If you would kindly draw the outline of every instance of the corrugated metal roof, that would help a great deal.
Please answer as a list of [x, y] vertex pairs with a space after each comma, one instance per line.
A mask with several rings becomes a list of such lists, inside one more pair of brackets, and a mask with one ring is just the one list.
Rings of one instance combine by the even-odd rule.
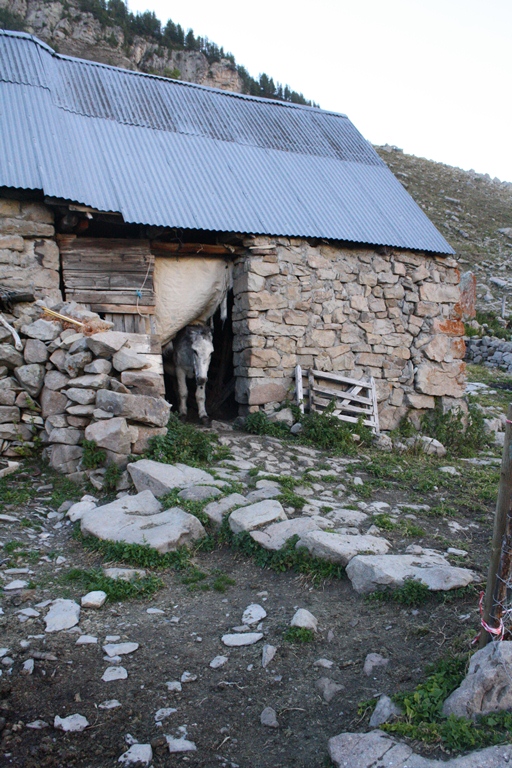
[[43, 190], [46, 195], [81, 203], [100, 210], [121, 212], [126, 222], [172, 227], [289, 236], [317, 237], [453, 254], [449, 245], [346, 116], [317, 109], [238, 94], [138, 73], [56, 54], [47, 45], [25, 33], [0, 31], [0, 134], [4, 150], [0, 155], [0, 186]]

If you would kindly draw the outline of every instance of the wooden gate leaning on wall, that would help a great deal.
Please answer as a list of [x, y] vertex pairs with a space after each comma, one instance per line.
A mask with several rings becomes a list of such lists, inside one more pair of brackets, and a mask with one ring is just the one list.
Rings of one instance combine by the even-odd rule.
[[64, 287], [66, 298], [89, 306], [92, 311], [102, 314], [107, 321], [112, 322], [114, 330], [132, 333], [156, 334], [154, 281], [154, 257], [151, 252], [149, 240], [135, 240], [111, 238], [86, 238], [73, 235], [58, 235], [58, 241], [62, 263]]

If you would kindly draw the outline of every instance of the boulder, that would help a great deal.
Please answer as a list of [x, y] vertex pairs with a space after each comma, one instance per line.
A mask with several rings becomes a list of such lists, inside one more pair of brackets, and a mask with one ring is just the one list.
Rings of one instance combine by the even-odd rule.
[[381, 695], [373, 712], [369, 722], [370, 728], [375, 728], [399, 716], [403, 713], [400, 707], [399, 707], [393, 702], [389, 696]]
[[38, 320], [28, 325], [24, 325], [21, 329], [24, 334], [30, 338], [49, 342], [55, 340], [60, 334], [62, 330], [61, 323], [48, 320], [38, 319]]
[[16, 350], [14, 346], [3, 342], [0, 346], [0, 365], [5, 366], [9, 369], [12, 370], [23, 365], [25, 361], [22, 354]]
[[88, 364], [84, 368], [84, 372], [88, 374], [109, 374], [112, 368], [112, 364], [108, 359], [99, 358], [94, 360]]
[[161, 496], [176, 488], [184, 488], [193, 484], [215, 485], [217, 481], [209, 474], [202, 470], [190, 467], [184, 464], [169, 465], [151, 460], [144, 459], [128, 465], [129, 472], [137, 491], [150, 490], [157, 497]]
[[163, 398], [138, 395], [126, 394], [104, 390], [98, 392], [96, 400], [96, 406], [116, 416], [120, 416], [157, 427], [165, 427], [169, 419], [169, 415], [171, 407]]
[[163, 376], [157, 373], [149, 371], [132, 371], [126, 370], [121, 375], [121, 383], [127, 387], [131, 391], [135, 394], [140, 395], [157, 396], [165, 394], [165, 386]]
[[311, 554], [334, 563], [339, 563], [345, 566], [357, 555], [361, 552], [372, 552], [376, 554], [385, 554], [391, 545], [385, 538], [368, 535], [346, 535], [321, 531], [314, 531], [303, 534], [297, 543], [297, 548], [306, 547]]
[[142, 454], [148, 450], [150, 441], [152, 437], [163, 436], [167, 433], [167, 427], [153, 427], [138, 425], [138, 437], [132, 446], [132, 453], [137, 455]]
[[144, 368], [148, 365], [146, 358], [138, 354], [129, 348], [124, 347], [114, 354], [112, 361], [113, 366], [117, 372], [123, 372], [132, 369], [139, 369]]
[[59, 390], [66, 386], [69, 382], [69, 377], [66, 375], [56, 370], [51, 370], [46, 373], [44, 380], [44, 386], [51, 390]]
[[12, 406], [0, 406], [0, 423], [18, 423], [20, 420], [20, 411], [18, 407]]
[[22, 387], [33, 397], [37, 397], [41, 391], [43, 384], [45, 373], [45, 368], [39, 364], [29, 364], [17, 367], [14, 372], [16, 378]]
[[470, 570], [451, 566], [447, 560], [440, 554], [424, 550], [422, 554], [386, 555], [358, 555], [351, 560], [347, 566], [347, 574], [356, 592], [361, 593], [372, 592], [379, 588], [387, 587], [394, 588], [403, 586], [405, 579], [414, 579], [426, 585], [432, 591], [441, 591], [464, 587], [476, 580], [475, 574]]
[[229, 524], [233, 533], [238, 534], [247, 531], [251, 531], [273, 522], [287, 520], [287, 516], [280, 502], [272, 499], [268, 499], [236, 510], [232, 512], [229, 518]]
[[84, 375], [73, 379], [73, 387], [80, 388], [84, 388], [96, 390], [101, 390], [108, 386], [109, 382], [109, 376], [106, 374], [86, 374]]
[[104, 358], [110, 358], [124, 346], [128, 339], [127, 333], [112, 331], [107, 331], [94, 334], [87, 338], [87, 345], [95, 357]]
[[512, 678], [510, 674], [512, 659], [512, 641], [504, 641], [496, 643], [491, 643], [479, 650], [472, 656], [467, 674], [461, 685], [447, 698], [443, 706], [443, 715], [470, 718], [499, 711], [512, 709]]
[[250, 535], [259, 545], [268, 550], [275, 551], [282, 549], [288, 540], [297, 535], [301, 536], [305, 533], [318, 530], [316, 523], [309, 517], [299, 517], [294, 519], [273, 523], [263, 530], [252, 531]]
[[32, 339], [28, 338], [26, 342], [24, 350], [24, 355], [25, 363], [29, 364], [38, 363], [46, 363], [49, 356], [48, 349], [45, 343], [37, 339]]
[[295, 627], [307, 629], [311, 630], [316, 633], [318, 630], [318, 620], [311, 612], [306, 609], [298, 609], [295, 613], [290, 623], [290, 626]]
[[125, 418], [119, 417], [95, 422], [86, 427], [85, 432], [85, 439], [94, 441], [98, 447], [107, 449], [122, 454], [129, 454], [131, 450], [131, 445], [137, 438], [137, 428], [128, 426]]
[[79, 463], [83, 453], [83, 449], [77, 445], [55, 444], [49, 448], [50, 464], [53, 469], [65, 474], [70, 474], [77, 471]]
[[278, 423], [282, 423], [290, 427], [294, 424], [295, 420], [292, 412], [290, 408], [284, 408], [270, 416], [269, 420]]
[[64, 413], [69, 402], [66, 394], [43, 387], [39, 400], [41, 407], [42, 416], [45, 418], [55, 415]]
[[410, 447], [417, 449], [428, 455], [433, 455], [441, 457], [445, 456], [447, 452], [445, 447], [436, 439], [422, 435], [418, 435], [405, 439], [405, 444]]
[[86, 389], [73, 387], [69, 387], [65, 393], [70, 400], [79, 404], [83, 405], [87, 405], [95, 403], [96, 397], [96, 392], [92, 389]]
[[161, 554], [175, 550], [184, 545], [190, 544], [204, 536], [206, 532], [198, 519], [178, 508], [161, 511], [161, 505], [148, 489], [134, 496], [126, 496], [111, 503], [94, 509], [82, 515], [81, 528], [83, 533], [105, 540], [148, 545], [154, 548]]

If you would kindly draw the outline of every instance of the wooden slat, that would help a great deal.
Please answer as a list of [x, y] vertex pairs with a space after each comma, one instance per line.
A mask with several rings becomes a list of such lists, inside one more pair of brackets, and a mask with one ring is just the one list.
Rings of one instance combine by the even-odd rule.
[[302, 370], [300, 365], [297, 365], [295, 369], [296, 396], [296, 401], [302, 414], [304, 412], [304, 394], [302, 376]]
[[[136, 305], [138, 296], [129, 294], [125, 292], [111, 291], [73, 290], [66, 290], [66, 297], [69, 301], [70, 298], [80, 303], [87, 303], [92, 305], [103, 304]], [[154, 295], [150, 292], [142, 291], [142, 296], [138, 301], [139, 306], [154, 306], [155, 302]]]
[[181, 254], [214, 255], [232, 255], [233, 250], [223, 245], [215, 244], [185, 243], [175, 243], [153, 241], [151, 244], [151, 250], [159, 255], [177, 255]]
[[343, 399], [353, 401], [365, 405], [372, 406], [373, 402], [371, 397], [366, 398], [358, 395], [353, 396], [349, 393], [338, 390], [334, 390], [329, 388], [321, 387], [315, 384], [314, 386], [315, 392], [322, 394], [329, 395], [341, 400]]
[[348, 384], [367, 386], [367, 387], [372, 386], [370, 382], [363, 379], [358, 380], [342, 377], [338, 374], [313, 370], [314, 377], [329, 379], [333, 381], [339, 381], [341, 377], [344, 383], [350, 383]]
[[[130, 305], [100, 304], [91, 305], [92, 311], [99, 313], [135, 314], [138, 314], [136, 305]], [[143, 314], [155, 314], [155, 306], [144, 306]]]

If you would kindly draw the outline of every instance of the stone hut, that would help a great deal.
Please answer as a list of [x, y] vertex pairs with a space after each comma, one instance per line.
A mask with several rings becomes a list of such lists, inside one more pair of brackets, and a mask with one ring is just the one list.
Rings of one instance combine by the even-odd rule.
[[[449, 245], [346, 116], [308, 107], [251, 97], [62, 56], [37, 39], [24, 33], [0, 31], [0, 134], [4, 150], [0, 156], [0, 290], [28, 290], [51, 307], [72, 299], [92, 309], [119, 331], [167, 338], [193, 319], [215, 316], [217, 389], [233, 396], [241, 413], [260, 408], [270, 410], [292, 395], [295, 365], [359, 378], [372, 376], [376, 379], [381, 429], [392, 429], [409, 410], [421, 413], [443, 397], [446, 408], [457, 404], [464, 394], [464, 344], [458, 268]], [[21, 325], [29, 308], [22, 304], [13, 309], [14, 322]], [[227, 302], [227, 325], [214, 314], [221, 301]]]

